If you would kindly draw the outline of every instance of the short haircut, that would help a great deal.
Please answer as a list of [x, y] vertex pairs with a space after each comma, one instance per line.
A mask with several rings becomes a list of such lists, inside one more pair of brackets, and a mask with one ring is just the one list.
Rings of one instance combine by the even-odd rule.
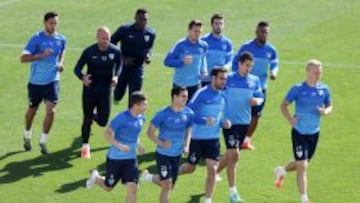
[[227, 69], [222, 67], [218, 67], [220, 68], [216, 68], [212, 69], [211, 74], [212, 78], [214, 75], [215, 77], [218, 76], [219, 73], [227, 73]]
[[136, 10], [136, 15], [142, 14], [143, 15], [149, 12], [144, 8], [140, 8]]
[[312, 59], [308, 61], [306, 66], [306, 70], [309, 70], [311, 66], [312, 67], [322, 67], [322, 63], [318, 60], [316, 59]]
[[46, 21], [51, 18], [57, 17], [58, 15], [59, 14], [54, 11], [50, 11], [46, 13], [45, 13], [44, 17], [44, 21]]
[[139, 91], [136, 91], [131, 94], [129, 103], [130, 109], [133, 105], [138, 104], [146, 100], [146, 96], [144, 95], [145, 94]]
[[260, 21], [257, 26], [258, 28], [261, 27], [269, 27], [270, 26], [269, 22], [265, 21]]
[[247, 60], [253, 61], [254, 60], [253, 55], [249, 52], [246, 51], [242, 53], [239, 58], [238, 61], [239, 62], [243, 63]]
[[202, 22], [199, 20], [194, 20], [190, 21], [190, 22], [188, 26], [189, 31], [190, 30], [195, 26], [200, 26], [201, 27], [202, 26]]
[[213, 24], [214, 20], [217, 19], [224, 19], [224, 15], [222, 14], [217, 13], [215, 14], [211, 17], [211, 24]]
[[180, 95], [180, 93], [187, 90], [185, 87], [177, 86], [176, 86], [172, 88], [171, 93], [171, 98], [173, 98], [176, 94], [176, 96]]
[[101, 32], [105, 32], [110, 34], [111, 33], [109, 28], [106, 26], [102, 26], [97, 29], [97, 33]]

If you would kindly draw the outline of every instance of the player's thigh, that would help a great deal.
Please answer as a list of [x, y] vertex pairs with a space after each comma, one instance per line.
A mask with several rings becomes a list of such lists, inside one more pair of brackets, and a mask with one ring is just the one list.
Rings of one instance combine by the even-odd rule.
[[197, 140], [191, 139], [189, 149], [189, 154], [187, 159], [188, 163], [192, 165], [196, 165], [198, 162], [202, 157], [202, 146], [201, 140]]
[[51, 82], [51, 83], [44, 86], [44, 96], [43, 94], [44, 99], [46, 102], [50, 102], [56, 104], [58, 103], [60, 90], [60, 86], [59, 81], [53, 81], [55, 82]]
[[28, 103], [30, 108], [37, 108], [42, 100], [43, 100], [43, 86], [41, 85], [35, 85], [30, 83], [29, 82], [27, 86], [28, 90]]
[[297, 161], [306, 160], [308, 159], [308, 146], [307, 141], [305, 135], [301, 134], [295, 129], [293, 128], [291, 132], [292, 138], [293, 155], [295, 160]]
[[316, 133], [312, 135], [308, 136], [308, 160], [310, 161], [314, 155], [316, 151], [319, 137], [319, 132]]
[[93, 117], [93, 112], [95, 107], [96, 101], [96, 96], [94, 93], [93, 87], [83, 87], [82, 96], [82, 104], [83, 114], [85, 119], [92, 119]]
[[123, 165], [121, 161], [122, 160], [115, 160], [107, 158], [106, 163], [106, 170], [105, 179], [104, 183], [106, 187], [113, 188], [117, 183], [121, 177], [122, 169]]
[[219, 161], [220, 151], [220, 143], [219, 139], [212, 139], [208, 140], [204, 140], [204, 141], [202, 144], [202, 155], [204, 159], [210, 159], [215, 161]]
[[106, 125], [107, 122], [110, 114], [111, 106], [111, 89], [110, 87], [108, 88], [103, 88], [98, 91], [96, 103], [97, 115], [97, 119], [100, 124]]
[[123, 160], [123, 166], [122, 170], [121, 179], [123, 184], [128, 184], [126, 183], [132, 182], [136, 184], [138, 183], [139, 177], [139, 172], [137, 160], [133, 159], [128, 159], [130, 160]]

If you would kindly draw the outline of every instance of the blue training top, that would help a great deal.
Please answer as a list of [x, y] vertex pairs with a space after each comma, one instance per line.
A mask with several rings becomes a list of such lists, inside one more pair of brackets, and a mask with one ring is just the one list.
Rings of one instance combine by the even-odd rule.
[[248, 125], [251, 120], [251, 108], [250, 99], [254, 97], [260, 99], [258, 105], [260, 105], [263, 101], [264, 96], [262, 91], [258, 77], [253, 75], [249, 74], [245, 76], [241, 76], [238, 72], [234, 72], [228, 75], [225, 92], [226, 96], [225, 114], [224, 118], [231, 120], [232, 125], [237, 125], [239, 124], [244, 125]]
[[180, 112], [175, 112], [170, 106], [165, 108], [157, 112], [151, 122], [156, 128], [159, 128], [159, 139], [163, 141], [170, 141], [170, 148], [164, 148], [157, 145], [157, 152], [160, 154], [174, 157], [176, 156], [180, 156], [183, 150], [184, 145], [184, 141], [186, 129], [193, 125], [194, 113], [190, 108], [184, 107]]
[[37, 85], [45, 85], [50, 83], [54, 81], [58, 81], [60, 76], [58, 69], [59, 62], [60, 56], [64, 53], [66, 45], [66, 40], [64, 36], [58, 33], [53, 36], [46, 35], [45, 31], [41, 31], [32, 36], [28, 43], [23, 50], [22, 54], [29, 54], [34, 55], [43, 53], [47, 49], [52, 49], [53, 53], [47, 57], [43, 59], [37, 60], [31, 62], [31, 67], [29, 83]]
[[[171, 68], [175, 68], [175, 72], [173, 77], [173, 81], [177, 86], [181, 86], [185, 87], [194, 86], [199, 84], [201, 80], [201, 73], [207, 72], [207, 68], [206, 55], [208, 48], [207, 42], [200, 40], [192, 44], [187, 37], [178, 41], [169, 52], [166, 57], [164, 61], [164, 65]], [[192, 64], [184, 64], [183, 60], [186, 55], [192, 55]]]
[[131, 114], [129, 110], [125, 111], [120, 113], [112, 119], [109, 126], [114, 132], [114, 138], [121, 143], [125, 145], [129, 146], [130, 150], [129, 152], [124, 152], [115, 146], [111, 145], [107, 154], [108, 158], [117, 160], [130, 159], [136, 159], [136, 149], [138, 141], [138, 138], [145, 121], [144, 115], [140, 114], [135, 117]]
[[285, 100], [289, 103], [295, 102], [295, 116], [298, 121], [294, 127], [300, 134], [304, 134], [309, 135], [317, 133], [320, 129], [320, 114], [317, 108], [326, 105], [331, 105], [331, 100], [330, 91], [327, 85], [320, 82], [314, 87], [309, 86], [306, 82], [304, 82], [293, 86], [286, 95]]

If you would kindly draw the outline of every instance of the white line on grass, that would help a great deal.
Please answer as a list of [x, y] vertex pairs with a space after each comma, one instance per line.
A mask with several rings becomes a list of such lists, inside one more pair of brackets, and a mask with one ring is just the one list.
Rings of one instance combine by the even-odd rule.
[[10, 0], [12, 1], [8, 1], [6, 2], [0, 3], [0, 8], [2, 8], [15, 3], [21, 0]]
[[[324, 65], [325, 67], [334, 68], [360, 69], [360, 65], [352, 64], [341, 64], [325, 63]], [[306, 62], [296, 61], [292, 61], [280, 60], [280, 64], [289, 65], [303, 66], [307, 63]], [[24, 48], [24, 45], [17, 44], [1, 43], [0, 44], [0, 48], [17, 48], [21, 49]], [[67, 50], [70, 51], [81, 51], [84, 49], [80, 48], [72, 47], [68, 47]], [[155, 57], [163, 57], [166, 55], [162, 53], [153, 53], [152, 55]]]

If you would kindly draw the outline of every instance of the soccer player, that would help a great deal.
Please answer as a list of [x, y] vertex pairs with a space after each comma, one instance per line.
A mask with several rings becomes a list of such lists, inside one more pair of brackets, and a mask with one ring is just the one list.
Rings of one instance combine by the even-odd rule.
[[179, 40], [172, 48], [167, 55], [164, 61], [164, 65], [171, 68], [175, 68], [175, 72], [173, 78], [173, 87], [179, 86], [186, 87], [188, 91], [189, 101], [195, 92], [200, 88], [201, 78], [204, 78], [208, 75], [206, 59], [206, 55], [208, 47], [206, 42], [200, 39], [200, 36], [202, 32], [202, 22], [198, 20], [192, 20], [188, 26], [188, 36], [185, 38]]
[[238, 59], [242, 53], [246, 51], [251, 53], [254, 57], [254, 66], [251, 72], [251, 74], [259, 77], [264, 95], [264, 102], [259, 106], [254, 106], [252, 109], [252, 117], [250, 125], [248, 130], [247, 135], [241, 147], [244, 149], [254, 150], [255, 148], [251, 143], [251, 138], [252, 138], [257, 127], [258, 121], [262, 113], [263, 108], [266, 100], [266, 96], [268, 72], [270, 73], [269, 79], [275, 80], [279, 71], [277, 51], [276, 51], [275, 47], [268, 42], [268, 37], [270, 30], [270, 26], [268, 22], [262, 21], [258, 23], [256, 30], [256, 38], [242, 45], [234, 58], [232, 67], [233, 71], [237, 71], [238, 67]]
[[[82, 138], [82, 146], [81, 157], [87, 159], [91, 157], [90, 151], [89, 138], [91, 129], [91, 125], [93, 120], [100, 126], [106, 126], [110, 113], [111, 95], [111, 85], [115, 86], [117, 82], [117, 72], [121, 63], [121, 57], [120, 50], [114, 45], [110, 44], [110, 29], [104, 26], [97, 29], [96, 37], [97, 43], [91, 45], [84, 50], [74, 69], [74, 73], [83, 83], [82, 103], [83, 111], [83, 121], [81, 130]], [[86, 74], [82, 74], [82, 70], [85, 65], [87, 65], [87, 69]]]
[[[306, 80], [303, 82], [293, 86], [287, 94], [281, 105], [281, 111], [283, 115], [292, 127], [291, 131], [294, 160], [287, 163], [284, 167], [280, 166], [276, 167], [275, 172], [276, 181], [275, 184], [279, 189], [282, 185], [286, 172], [296, 171], [297, 175], [297, 184], [301, 199], [301, 203], [310, 203], [309, 199], [307, 195], [307, 170], [309, 162], [315, 153], [320, 132], [320, 118], [329, 114], [332, 110], [331, 98], [328, 86], [320, 81], [323, 71], [321, 62], [315, 59], [311, 59], [306, 66]], [[293, 117], [290, 113], [288, 107], [292, 102], [295, 102], [295, 112]]]
[[144, 63], [148, 65], [151, 61], [151, 50], [153, 46], [156, 36], [155, 31], [151, 28], [147, 26], [149, 15], [148, 10], [140, 8], [136, 10], [135, 17], [135, 23], [123, 25], [119, 27], [115, 33], [111, 37], [111, 42], [116, 45], [120, 41], [120, 47], [122, 54], [123, 60], [123, 64], [116, 88], [114, 90], [114, 104], [118, 104], [123, 97], [126, 91], [127, 86], [129, 97], [133, 91], [139, 91], [142, 89], [144, 68]]
[[[231, 41], [227, 37], [223, 35], [224, 23], [224, 16], [221, 14], [214, 14], [211, 18], [212, 31], [201, 38], [203, 40], [208, 43], [208, 51], [206, 57], [208, 72], [210, 72], [215, 67], [226, 67], [230, 71], [231, 62], [233, 54], [233, 46]], [[202, 79], [202, 86], [205, 86], [209, 84], [211, 80], [211, 76], [206, 76], [208, 77]]]
[[[185, 106], [188, 98], [188, 93], [185, 87], [174, 87], [171, 92], [172, 102], [170, 106], [164, 108], [158, 112], [156, 114], [152, 120], [147, 133], [150, 139], [157, 145], [156, 156], [156, 160], [158, 168], [158, 174], [154, 175], [145, 170], [143, 176], [145, 181], [151, 181], [161, 186], [161, 190], [159, 200], [160, 203], [169, 203], [169, 194], [177, 179], [180, 161], [182, 152], [188, 153], [191, 133], [191, 128], [193, 124], [194, 113], [190, 108]], [[159, 137], [154, 133], [159, 129]]]
[[188, 159], [180, 168], [179, 174], [184, 174], [191, 173], [196, 169], [196, 165], [200, 159], [204, 159], [207, 169], [207, 177], [205, 183], [205, 203], [211, 203], [213, 193], [215, 189], [215, 179], [218, 162], [218, 158], [220, 153], [219, 131], [221, 127], [230, 128], [231, 124], [230, 121], [221, 119], [225, 103], [225, 98], [223, 93], [223, 89], [227, 78], [227, 70], [224, 68], [214, 68], [211, 73], [211, 84], [201, 88], [195, 94], [189, 103], [189, 107], [193, 110], [195, 114]]
[[238, 71], [230, 74], [227, 81], [225, 90], [226, 100], [224, 115], [225, 118], [230, 120], [232, 125], [230, 129], [223, 129], [223, 133], [226, 146], [227, 149], [224, 157], [221, 161], [218, 170], [218, 172], [227, 165], [227, 174], [230, 194], [229, 198], [229, 202], [241, 202], [243, 201], [236, 188], [236, 168], [240, 155], [239, 149], [245, 138], [251, 119], [251, 107], [260, 105], [263, 101], [263, 94], [260, 83], [259, 78], [251, 74], [250, 73], [254, 60], [252, 55], [248, 52], [243, 52], [238, 59]]
[[46, 145], [48, 137], [54, 118], [59, 95], [59, 84], [60, 72], [62, 72], [64, 68], [64, 56], [66, 44], [66, 40], [65, 37], [57, 32], [58, 20], [58, 13], [51, 11], [45, 14], [43, 20], [44, 30], [34, 34], [25, 47], [21, 55], [20, 59], [22, 63], [31, 62], [30, 79], [28, 85], [28, 95], [29, 107], [25, 115], [24, 147], [25, 151], [30, 151], [32, 148], [31, 142], [32, 132], [31, 127], [40, 103], [44, 100], [45, 104], [45, 116], [43, 121], [41, 137], [40, 138], [40, 150], [42, 154], [48, 154], [49, 152]]
[[130, 108], [127, 110], [120, 113], [111, 121], [104, 134], [105, 138], [111, 145], [107, 154], [106, 167], [106, 173], [105, 177], [100, 175], [98, 171], [94, 169], [86, 182], [86, 186], [89, 190], [96, 184], [106, 191], [111, 191], [121, 178], [122, 183], [126, 185], [127, 190], [126, 203], [132, 203], [136, 202], [137, 186], [139, 176], [138, 171], [138, 165], [136, 157], [136, 148], [138, 144], [139, 135], [144, 123], [145, 119], [143, 114], [147, 108], [147, 101], [145, 96], [143, 93], [136, 91], [131, 94], [130, 99]]

